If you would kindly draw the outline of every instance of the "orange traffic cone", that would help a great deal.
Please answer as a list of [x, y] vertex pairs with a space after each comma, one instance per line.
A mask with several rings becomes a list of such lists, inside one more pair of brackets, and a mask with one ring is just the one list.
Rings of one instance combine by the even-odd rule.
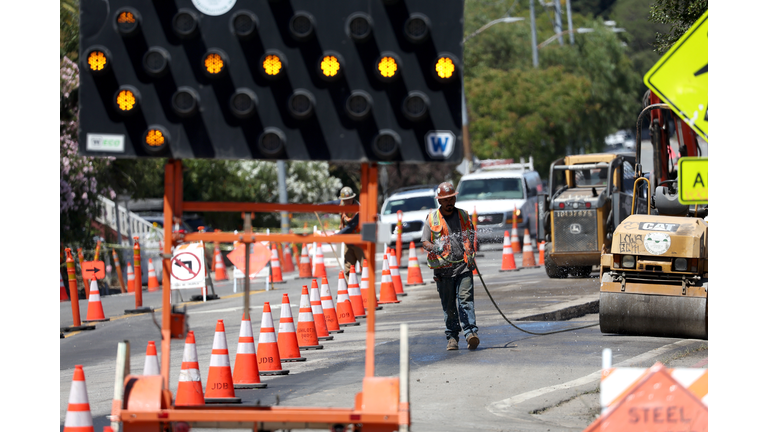
[[306, 361], [306, 358], [301, 357], [296, 330], [292, 316], [288, 294], [283, 294], [281, 314], [279, 326], [278, 341], [278, 348], [281, 362], [291, 362]]
[[91, 279], [88, 306], [87, 316], [84, 322], [100, 322], [109, 321], [110, 319], [105, 317], [101, 301], [96, 279]]
[[158, 281], [152, 259], [150, 257], [148, 263], [148, 292], [158, 291], [160, 286]]
[[[326, 324], [329, 333], [343, 333], [344, 331], [339, 325], [336, 311], [328, 283], [327, 278], [322, 278], [322, 283], [320, 289], [320, 297]], [[313, 279], [312, 282], [312, 288], [317, 287], [317, 281]]]
[[240, 331], [234, 369], [232, 378], [235, 389], [266, 388], [268, 384], [260, 382], [255, 346], [250, 317], [247, 317], [243, 314]]
[[283, 252], [283, 267], [286, 273], [294, 272], [295, 270], [291, 253], [290, 248], [286, 247]]
[[318, 340], [333, 340], [333, 336], [330, 335], [327, 327], [319, 291], [316, 283], [310, 287], [310, 303], [317, 333]]
[[353, 308], [347, 291], [347, 287], [343, 271], [339, 271], [336, 305], [338, 322], [340, 326], [358, 326], [361, 324], [356, 321]]
[[310, 302], [308, 289], [305, 284], [302, 288], [297, 330], [297, 334], [300, 350], [317, 349], [323, 349], [323, 346], [319, 344], [314, 319]]
[[312, 269], [311, 262], [309, 256], [307, 252], [307, 246], [305, 243], [302, 248], [299, 264], [299, 278], [312, 278]]
[[92, 415], [91, 414], [84, 374], [83, 365], [76, 365], [74, 372], [72, 384], [70, 392], [64, 427], [64, 432], [94, 432]]
[[327, 277], [326, 270], [324, 263], [324, 257], [322, 251], [322, 243], [318, 243], [318, 245], [316, 249], [314, 274], [313, 276], [317, 278]]
[[[368, 291], [370, 279], [369, 274], [369, 270], [367, 262], [367, 259], [364, 258], [362, 267], [360, 288], [363, 301], [364, 308], [368, 310]], [[378, 305], [378, 300], [375, 294], [375, 284], [374, 287], [374, 301], [375, 299], [374, 308], [376, 310], [381, 310], [382, 306]]]
[[215, 270], [215, 281], [221, 281], [228, 280], [226, 269], [220, 249], [216, 247], [214, 252]]
[[282, 369], [280, 356], [277, 338], [275, 332], [269, 303], [265, 301], [264, 305], [259, 340], [257, 348], [257, 353], [259, 372], [260, 376], [277, 375], [287, 375], [290, 371]]
[[69, 300], [68, 293], [67, 295], [67, 290], [64, 284], [63, 279], [60, 272], [60, 302], [63, 302]]
[[347, 290], [352, 306], [355, 318], [366, 318], [365, 310], [361, 293], [360, 286], [357, 279], [357, 275], [355, 271], [351, 271], [349, 275], [349, 285]]
[[275, 244], [273, 242], [272, 246], [271, 269], [270, 281], [273, 283], [285, 283], [282, 277], [282, 272], [280, 266], [280, 261], [278, 255], [277, 249]]
[[410, 242], [409, 250], [408, 267], [408, 271], [407, 276], [406, 285], [423, 285], [425, 284], [423, 280], [418, 259], [414, 242]]
[[538, 265], [541, 266], [545, 264], [544, 260], [545, 246], [546, 242], [542, 241], [540, 241], [538, 247], [538, 254], [539, 256]]
[[135, 275], [133, 269], [132, 263], [128, 263], [127, 266], [127, 292], [131, 293], [135, 292]]
[[199, 368], [194, 331], [189, 331], [186, 337], [177, 392], [175, 402], [175, 406], [183, 406], [204, 405], [205, 403]]
[[513, 205], [513, 223], [512, 230], [511, 245], [513, 253], [520, 253], [522, 251], [518, 235], [517, 220], [516, 209]]
[[526, 227], [524, 237], [523, 251], [522, 262], [522, 267], [535, 267], [536, 265], [535, 258], [533, 252], [530, 236], [528, 229]]
[[502, 263], [501, 267], [500, 272], [511, 271], [517, 271], [520, 270], [516, 267], [513, 250], [510, 241], [509, 231], [505, 231], [503, 246]]
[[235, 396], [231, 369], [223, 320], [218, 320], [216, 326], [211, 356], [205, 393], [205, 403], [241, 403], [241, 398]]
[[381, 277], [380, 296], [379, 302], [383, 304], [397, 303], [401, 302], [397, 298], [396, 292], [391, 277], [388, 255], [384, 253], [383, 260], [383, 265]]
[[403, 286], [399, 271], [397, 260], [394, 249], [390, 249], [391, 254], [389, 256], [389, 266], [392, 280], [396, 295], [399, 296], [407, 296], [403, 289]]
[[156, 375], [160, 375], [159, 365], [155, 343], [154, 341], [149, 341], [147, 347], [144, 367], [143, 372], [143, 376]]

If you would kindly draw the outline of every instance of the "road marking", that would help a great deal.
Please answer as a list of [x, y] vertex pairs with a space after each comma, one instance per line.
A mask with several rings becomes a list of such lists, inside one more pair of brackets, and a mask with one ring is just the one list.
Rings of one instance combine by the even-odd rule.
[[[600, 380], [602, 369], [601, 369], [586, 376], [561, 384], [541, 388], [520, 394], [500, 401], [494, 402], [486, 406], [487, 411], [498, 416], [504, 416], [504, 413], [515, 405], [528, 400], [554, 391], [567, 389], [579, 386]], [[651, 359], [659, 356], [667, 352], [678, 348], [696, 343], [700, 343], [702, 341], [686, 339], [660, 347], [614, 365], [614, 367], [628, 367], [635, 364], [644, 362]]]
[[[228, 312], [239, 311], [243, 309], [242, 305], [237, 307], [232, 307], [212, 310], [192, 311], [187, 312], [188, 315], [201, 314], [224, 312]], [[251, 306], [249, 310], [262, 310], [264, 306]], [[299, 307], [295, 304], [291, 304], [290, 307]]]
[[75, 332], [71, 332], [64, 334], [64, 338], [67, 338], [74, 335], [81, 333], [81, 331], [73, 331]]

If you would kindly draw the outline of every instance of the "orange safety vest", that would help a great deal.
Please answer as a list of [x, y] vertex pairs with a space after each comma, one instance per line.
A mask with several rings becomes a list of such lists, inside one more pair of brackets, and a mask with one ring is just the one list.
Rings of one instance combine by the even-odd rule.
[[[340, 222], [340, 230], [346, 227], [357, 213], [353, 214], [354, 215], [348, 217], [346, 213], [341, 213]], [[353, 232], [354, 234], [358, 234], [361, 232], [360, 227], [360, 222], [358, 218], [358, 223], [356, 227], [354, 228]]]
[[[427, 258], [428, 266], [432, 269], [444, 268], [450, 266], [455, 263], [448, 259], [451, 254], [451, 241], [447, 239], [450, 234], [449, 228], [438, 208], [428, 215], [427, 220], [431, 234], [430, 242], [434, 243], [442, 238], [446, 238], [445, 245], [441, 254], [439, 255], [429, 250]], [[464, 261], [467, 262], [468, 252], [473, 249], [467, 233], [474, 230], [471, 220], [467, 212], [461, 209], [455, 208], [459, 213], [462, 240], [464, 247]]]

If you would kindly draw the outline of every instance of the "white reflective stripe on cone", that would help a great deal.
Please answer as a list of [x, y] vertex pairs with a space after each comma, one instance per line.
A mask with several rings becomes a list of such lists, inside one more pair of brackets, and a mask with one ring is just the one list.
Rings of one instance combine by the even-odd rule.
[[69, 399], [69, 403], [84, 404], [89, 404], [86, 387], [85, 381], [72, 381], [72, 385]]
[[273, 328], [273, 324], [272, 319], [271, 312], [266, 312], [268, 313], [263, 313], [261, 325], [261, 328]]
[[186, 370], [181, 370], [180, 376], [179, 378], [179, 382], [197, 382], [201, 381], [201, 377], [199, 369], [188, 369]]
[[213, 349], [227, 349], [227, 343], [224, 332], [215, 332], [213, 344]]
[[160, 375], [159, 367], [158, 362], [158, 356], [147, 356], [145, 359], [145, 363], [143, 371], [143, 376], [156, 375]]
[[337, 295], [337, 304], [347, 301], [350, 301], [348, 294], [344, 293], [341, 293]]
[[255, 354], [255, 347], [253, 342], [238, 342], [237, 354]]
[[93, 425], [92, 416], [90, 411], [68, 411], [66, 414], [65, 423], [65, 427], [92, 427]]
[[210, 366], [213, 367], [229, 367], [230, 365], [229, 357], [228, 355], [218, 354], [213, 354], [211, 355]]
[[242, 320], [241, 323], [240, 333], [240, 337], [253, 337], [253, 335], [251, 325], [251, 321], [249, 320]]
[[262, 332], [264, 333], [260, 333], [259, 341], [257, 342], [262, 343], [276, 343], [277, 341], [276, 336], [274, 332]]
[[295, 332], [295, 324], [296, 323], [292, 322], [281, 323], [283, 322], [279, 323], [279, 331], [280, 333], [287, 332]]
[[301, 322], [307, 322], [311, 321], [314, 322], [314, 318], [311, 312], [300, 312], [298, 318], [300, 323]]
[[334, 305], [332, 299], [325, 299], [327, 300], [322, 300], [322, 308], [325, 309], [329, 309], [334, 308]]
[[183, 356], [183, 360], [181, 361], [188, 362], [197, 362], [198, 360], [195, 344], [185, 344]]

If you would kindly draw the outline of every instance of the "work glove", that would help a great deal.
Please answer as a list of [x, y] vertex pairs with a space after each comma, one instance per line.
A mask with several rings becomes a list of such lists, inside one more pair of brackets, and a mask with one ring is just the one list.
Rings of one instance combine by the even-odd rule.
[[477, 269], [475, 260], [474, 255], [468, 255], [467, 258], [467, 263], [469, 270], [475, 271], [476, 267]]

